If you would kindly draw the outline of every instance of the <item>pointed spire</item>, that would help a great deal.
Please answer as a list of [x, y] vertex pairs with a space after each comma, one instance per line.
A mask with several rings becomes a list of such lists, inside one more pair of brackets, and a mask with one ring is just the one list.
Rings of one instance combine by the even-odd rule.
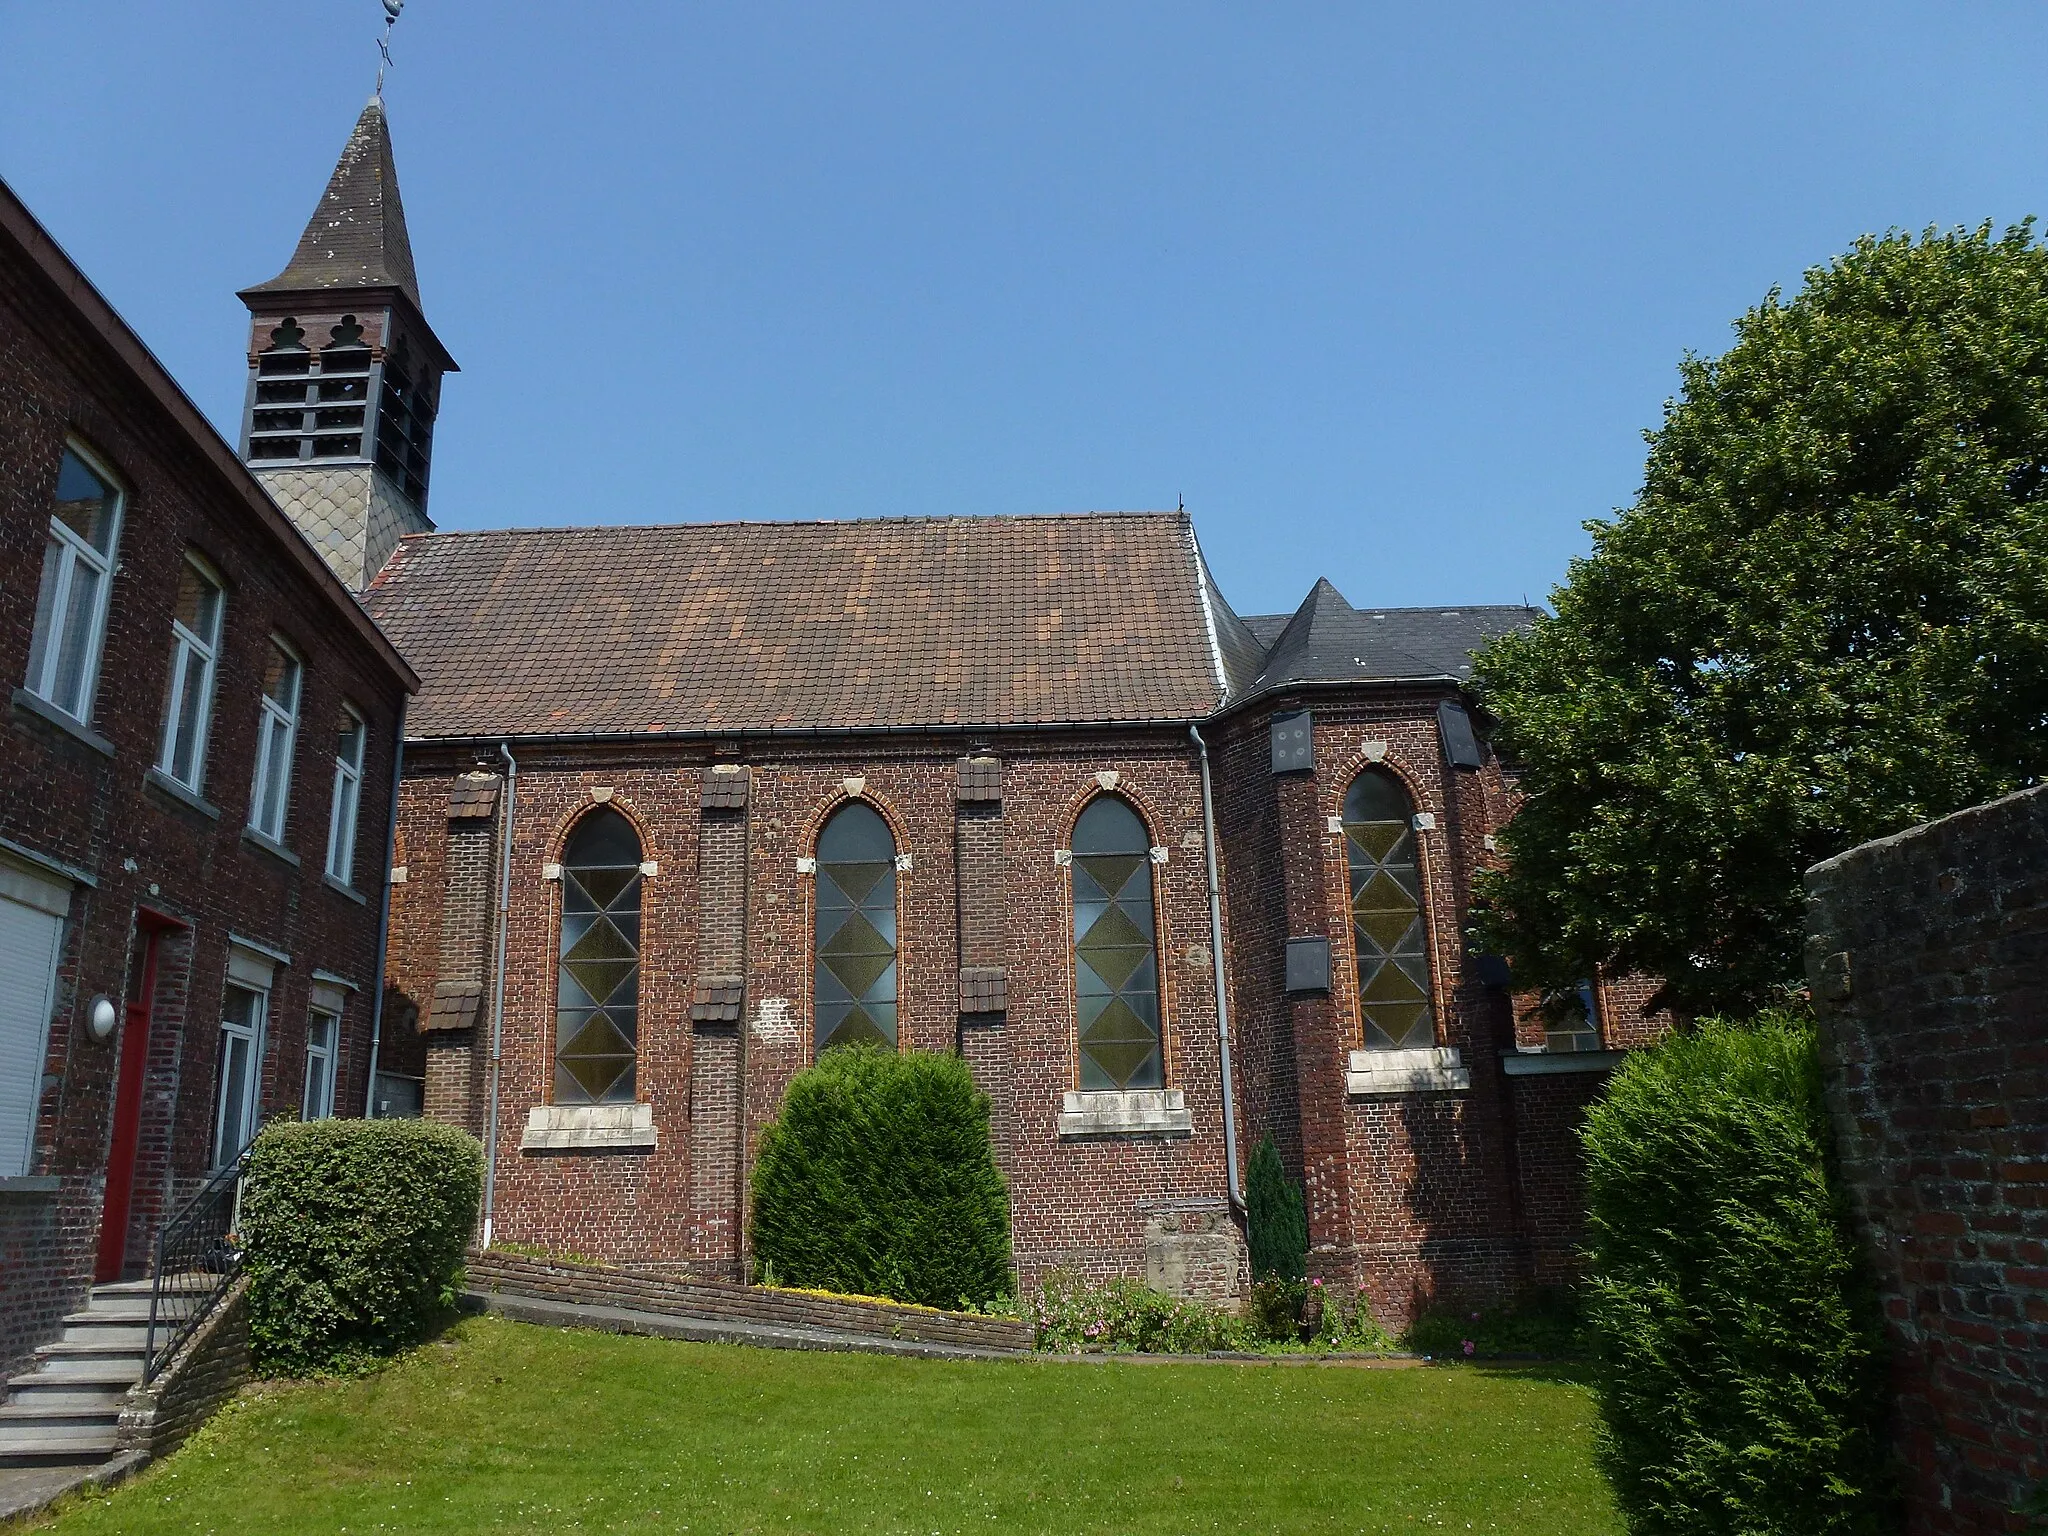
[[396, 288], [418, 309], [420, 300], [382, 99], [373, 96], [358, 119], [328, 185], [286, 268], [276, 278], [244, 291], [245, 295], [364, 288]]

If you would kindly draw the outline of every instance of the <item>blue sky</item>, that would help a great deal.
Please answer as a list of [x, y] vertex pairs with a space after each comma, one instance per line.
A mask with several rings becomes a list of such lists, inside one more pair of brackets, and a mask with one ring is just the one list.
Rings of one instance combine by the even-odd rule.
[[[444, 391], [432, 507], [441, 526], [1189, 507], [1228, 595], [1243, 612], [1292, 608], [1321, 574], [1361, 605], [1502, 602], [1543, 595], [1587, 542], [1579, 524], [1627, 502], [1682, 352], [1724, 348], [1735, 315], [1868, 231], [2015, 219], [2048, 206], [2048, 8], [2018, 4], [1621, 5], [839, 4], [410, 0], [386, 93], [427, 311], [465, 370]], [[0, 170], [231, 438], [241, 403], [244, 313], [232, 293], [283, 266], [375, 76], [376, 0], [213, 0], [207, 3], [0, 3]]]

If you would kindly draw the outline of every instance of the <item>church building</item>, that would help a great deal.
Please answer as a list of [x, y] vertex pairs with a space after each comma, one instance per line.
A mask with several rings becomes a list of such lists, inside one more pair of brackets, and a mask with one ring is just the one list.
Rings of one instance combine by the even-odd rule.
[[469, 1127], [489, 1146], [488, 1237], [655, 1270], [744, 1275], [750, 1161], [792, 1075], [836, 1043], [961, 1053], [990, 1098], [1022, 1285], [1060, 1265], [1223, 1300], [1246, 1287], [1243, 1170], [1267, 1136], [1306, 1191], [1314, 1274], [1363, 1289], [1396, 1325], [1424, 1298], [1493, 1295], [1568, 1274], [1577, 1233], [1576, 1121], [1619, 1051], [1660, 1029], [1641, 982], [1596, 978], [1570, 1028], [1546, 1027], [1497, 962], [1467, 949], [1473, 884], [1515, 802], [1514, 773], [1489, 748], [1466, 689], [1474, 647], [1535, 617], [1526, 607], [1357, 610], [1325, 580], [1290, 615], [1238, 616], [1184, 511], [436, 531], [429, 515], [432, 437], [452, 356], [425, 317], [382, 102], [369, 103], [288, 266], [242, 295], [252, 314], [242, 457], [414, 668], [392, 862], [379, 1102]]

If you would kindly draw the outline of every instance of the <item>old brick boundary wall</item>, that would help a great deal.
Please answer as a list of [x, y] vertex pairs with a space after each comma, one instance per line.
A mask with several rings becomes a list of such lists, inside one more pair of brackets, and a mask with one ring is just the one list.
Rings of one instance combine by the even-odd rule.
[[891, 1338], [985, 1349], [1028, 1351], [1032, 1346], [1032, 1327], [1022, 1321], [927, 1309], [696, 1278], [677, 1273], [667, 1276], [516, 1256], [497, 1251], [471, 1252], [466, 1261], [468, 1284], [475, 1291], [531, 1296], [580, 1304], [621, 1307], [676, 1316], [776, 1325], [797, 1325]]
[[2020, 793], [1848, 852], [1808, 871], [1808, 973], [1820, 1015], [1827, 1092], [1849, 1195], [1872, 1264], [1893, 1352], [1896, 1431], [1912, 1536], [1957, 1536], [2024, 1529], [2012, 1506], [2048, 1475], [2048, 788]]

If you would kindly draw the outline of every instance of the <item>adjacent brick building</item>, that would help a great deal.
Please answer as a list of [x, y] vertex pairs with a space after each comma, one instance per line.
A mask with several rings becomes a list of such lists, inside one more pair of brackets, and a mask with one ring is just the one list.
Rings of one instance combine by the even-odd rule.
[[4, 185], [0, 189], [0, 691], [7, 695], [0, 739], [0, 1376], [58, 1330], [95, 1282], [145, 1273], [163, 1220], [271, 1114], [362, 1113], [369, 1093], [391, 787], [412, 673], [353, 597], [103, 299]]

